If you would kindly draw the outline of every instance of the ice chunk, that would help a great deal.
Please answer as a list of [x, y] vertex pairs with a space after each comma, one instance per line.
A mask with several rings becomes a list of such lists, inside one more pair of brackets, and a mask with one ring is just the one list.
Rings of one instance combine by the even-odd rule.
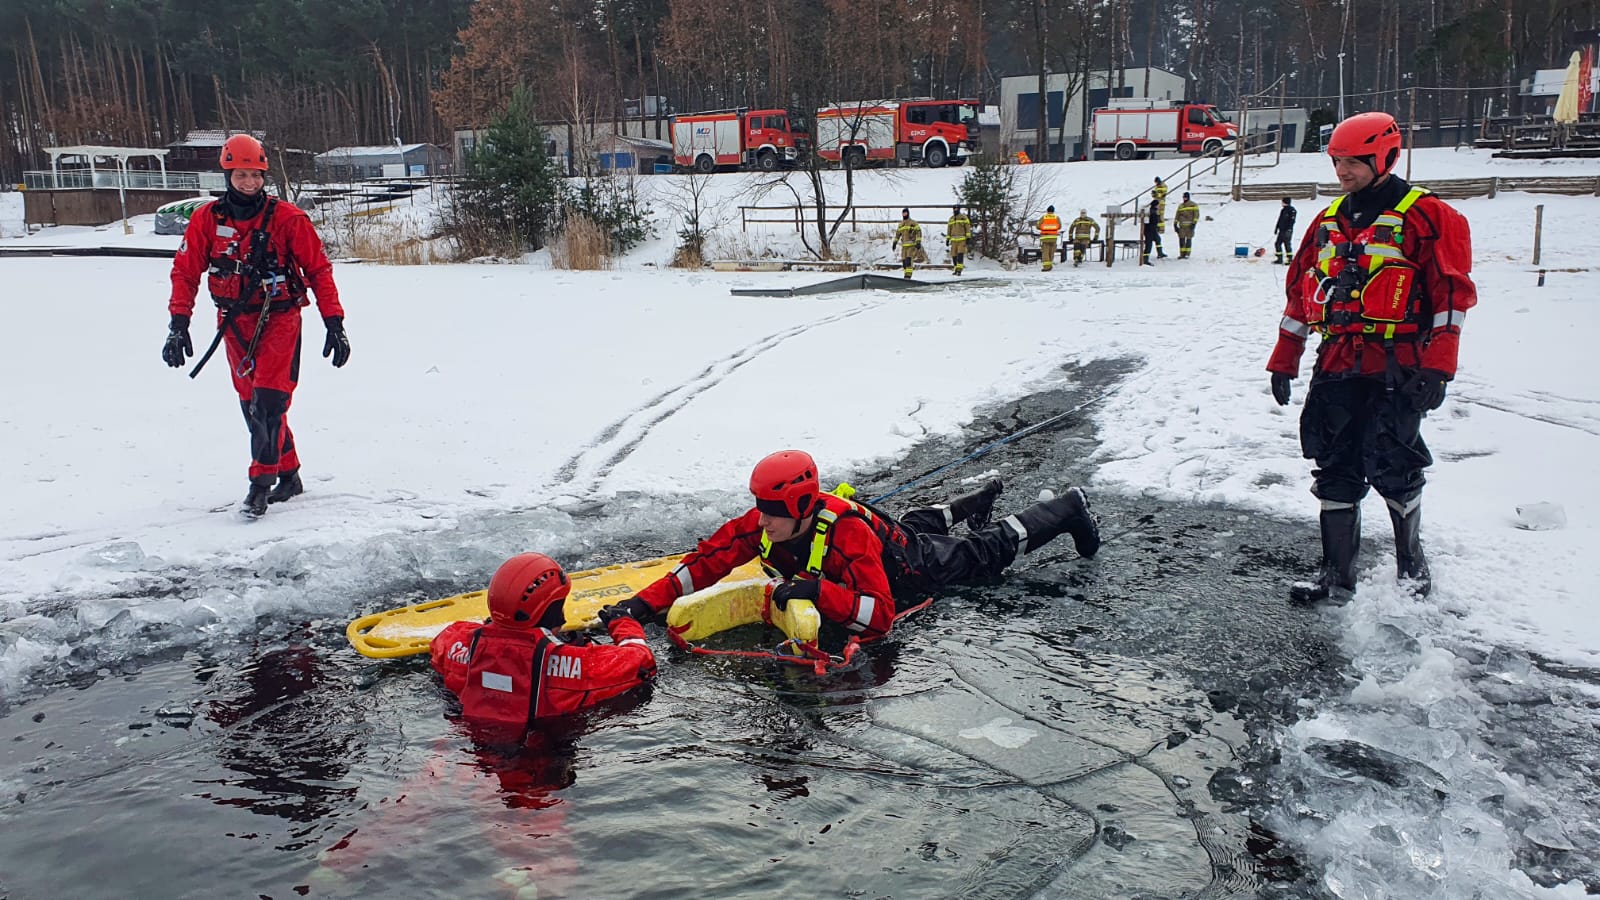
[[1546, 818], [1528, 825], [1523, 831], [1524, 836], [1537, 845], [1558, 851], [1572, 851], [1576, 849], [1565, 827], [1557, 820]]
[[1567, 525], [1566, 515], [1562, 505], [1557, 503], [1542, 501], [1521, 505], [1516, 508], [1517, 518], [1517, 527], [1536, 531], [1561, 529]]

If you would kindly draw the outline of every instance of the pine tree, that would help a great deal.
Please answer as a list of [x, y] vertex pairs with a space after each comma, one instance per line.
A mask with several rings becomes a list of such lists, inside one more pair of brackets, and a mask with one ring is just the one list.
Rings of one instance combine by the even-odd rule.
[[519, 87], [506, 110], [492, 120], [481, 145], [469, 155], [465, 176], [457, 191], [451, 214], [452, 229], [464, 243], [477, 244], [469, 236], [498, 234], [513, 239], [518, 249], [539, 250], [558, 221], [564, 190], [559, 167], [547, 151], [547, 137], [535, 118], [532, 97]]
[[966, 208], [973, 227], [974, 238], [972, 244], [980, 255], [993, 259], [1000, 259], [1009, 241], [1008, 221], [1021, 202], [1015, 187], [1016, 175], [1014, 169], [985, 156], [973, 160], [955, 192]]

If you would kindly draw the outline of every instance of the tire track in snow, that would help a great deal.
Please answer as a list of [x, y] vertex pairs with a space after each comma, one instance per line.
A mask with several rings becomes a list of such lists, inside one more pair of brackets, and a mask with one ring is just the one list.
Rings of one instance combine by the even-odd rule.
[[705, 392], [721, 384], [728, 376], [766, 352], [817, 327], [833, 324], [878, 307], [882, 303], [866, 303], [852, 309], [788, 328], [768, 335], [711, 364], [691, 378], [654, 396], [642, 406], [635, 409], [603, 428], [595, 438], [568, 459], [556, 471], [556, 482], [567, 487], [570, 492], [584, 497], [592, 494], [620, 463], [625, 460], [656, 426], [681, 410]]

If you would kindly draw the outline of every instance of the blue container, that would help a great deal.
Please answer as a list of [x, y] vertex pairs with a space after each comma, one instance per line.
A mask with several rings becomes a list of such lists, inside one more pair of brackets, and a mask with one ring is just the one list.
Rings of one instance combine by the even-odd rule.
[[1246, 244], [1236, 244], [1235, 251], [1235, 258], [1248, 258], [1249, 254], [1249, 246]]

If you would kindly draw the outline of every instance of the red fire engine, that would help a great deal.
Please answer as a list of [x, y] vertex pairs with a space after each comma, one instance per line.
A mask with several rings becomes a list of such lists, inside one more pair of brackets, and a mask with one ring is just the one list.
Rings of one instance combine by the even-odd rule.
[[674, 163], [677, 167], [707, 173], [723, 168], [753, 168], [768, 172], [797, 162], [804, 156], [807, 140], [803, 125], [782, 109], [733, 109], [674, 116], [671, 123]]
[[1223, 150], [1232, 145], [1238, 137], [1238, 127], [1214, 106], [1207, 104], [1189, 104], [1178, 101], [1154, 101], [1143, 98], [1117, 98], [1106, 108], [1095, 110], [1091, 129], [1094, 154], [1110, 153], [1120, 160], [1146, 158], [1151, 152], [1161, 150], [1198, 154]]
[[816, 114], [817, 152], [823, 158], [852, 167], [871, 161], [892, 161], [909, 164], [921, 161], [930, 168], [959, 163], [980, 150], [977, 100], [938, 100], [919, 98], [881, 101], [853, 101], [819, 109]]

